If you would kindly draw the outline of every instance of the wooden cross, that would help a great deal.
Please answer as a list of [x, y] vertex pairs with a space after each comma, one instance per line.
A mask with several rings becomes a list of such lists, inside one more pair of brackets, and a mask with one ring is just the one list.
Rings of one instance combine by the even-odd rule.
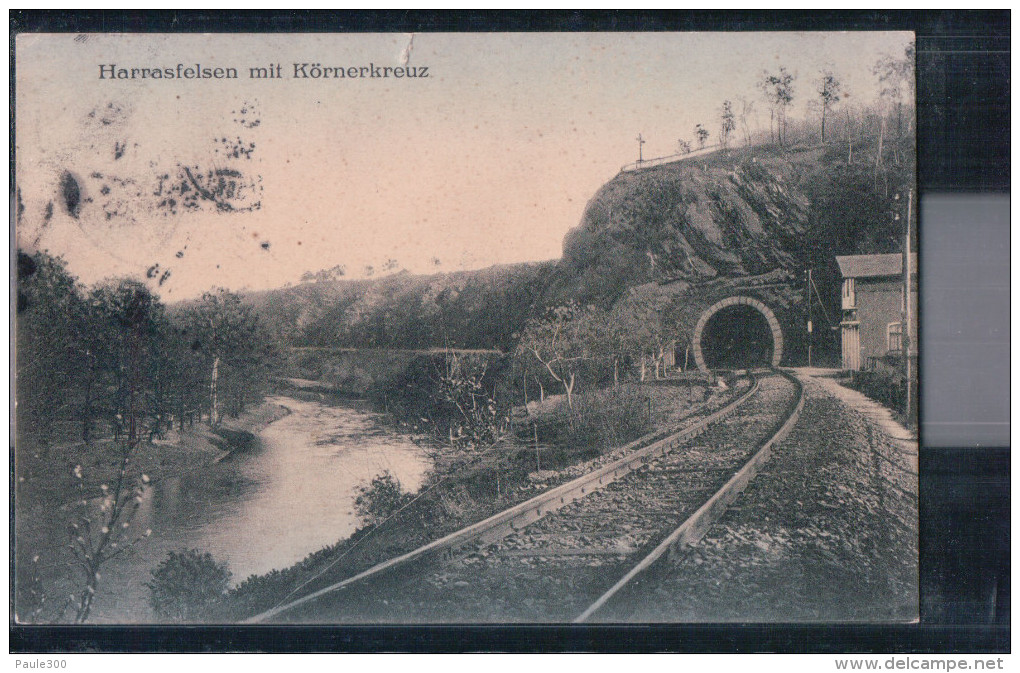
[[643, 139], [641, 134], [639, 133], [637, 140], [639, 144], [639, 162], [643, 162], [643, 157], [642, 146], [647, 142]]

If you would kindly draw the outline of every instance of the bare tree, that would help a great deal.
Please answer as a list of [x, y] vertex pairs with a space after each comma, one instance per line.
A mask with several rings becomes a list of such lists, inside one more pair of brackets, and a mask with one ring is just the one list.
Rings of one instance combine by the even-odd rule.
[[744, 96], [737, 99], [740, 104], [740, 111], [739, 116], [740, 124], [743, 134], [745, 145], [751, 145], [752, 141], [748, 122], [748, 118], [754, 110], [754, 103], [747, 100]]
[[[896, 110], [898, 136], [903, 134], [903, 100], [906, 95], [913, 101], [915, 86], [915, 46], [911, 42], [905, 49], [902, 57], [898, 58], [887, 55], [878, 60], [872, 70], [881, 85], [880, 97]], [[910, 128], [908, 124], [908, 133]]]
[[776, 106], [771, 94], [770, 77], [766, 71], [763, 71], [759, 80], [758, 87], [761, 91], [764, 98], [768, 105], [770, 114], [769, 138], [770, 142], [776, 142], [775, 135], [775, 126]]
[[853, 121], [851, 113], [850, 106], [846, 106], [844, 110], [846, 118], [846, 136], [848, 148], [847, 164], [852, 166], [853, 162]]
[[657, 284], [653, 283], [630, 289], [614, 306], [608, 322], [613, 343], [621, 355], [640, 362], [640, 381], [646, 381], [649, 364], [653, 367], [655, 378], [659, 379], [664, 372], [665, 356], [675, 337], [664, 319], [671, 302], [670, 294]]
[[122, 448], [120, 468], [112, 488], [105, 484], [101, 485], [102, 496], [98, 513], [89, 513], [89, 501], [83, 485], [83, 473], [80, 464], [73, 470], [78, 482], [81, 512], [76, 521], [71, 523], [68, 531], [70, 540], [69, 546], [74, 560], [74, 564], [81, 576], [80, 590], [77, 595], [71, 594], [68, 604], [75, 612], [74, 621], [77, 625], [87, 622], [102, 576], [101, 572], [108, 563], [151, 534], [151, 529], [136, 535], [128, 535], [128, 530], [142, 500], [145, 487], [150, 479], [143, 473], [137, 480], [129, 475], [130, 460], [138, 445], [138, 440], [130, 440], [121, 444]]
[[695, 134], [697, 138], [698, 144], [699, 149], [703, 149], [708, 138], [710, 134], [708, 130], [704, 128], [705, 127], [700, 123], [696, 125]]
[[563, 387], [569, 410], [574, 412], [573, 395], [578, 375], [585, 364], [592, 361], [599, 349], [600, 327], [606, 323], [603, 315], [595, 308], [570, 304], [549, 309], [542, 318], [534, 318], [529, 321], [518, 347], [518, 357], [534, 357], [555, 381]]
[[725, 100], [720, 111], [720, 119], [721, 123], [720, 130], [720, 144], [724, 147], [728, 147], [730, 137], [736, 126], [732, 103], [730, 100]]
[[822, 73], [820, 84], [818, 91], [821, 102], [821, 141], [824, 145], [825, 139], [825, 131], [826, 115], [831, 110], [832, 106], [840, 100], [841, 84], [832, 72], [828, 71]]
[[766, 100], [769, 104], [771, 113], [770, 133], [774, 122], [775, 128], [774, 138], [782, 145], [786, 142], [787, 116], [787, 111], [793, 100], [794, 94], [793, 86], [794, 76], [789, 73], [783, 65], [776, 74], [764, 72], [759, 85]]

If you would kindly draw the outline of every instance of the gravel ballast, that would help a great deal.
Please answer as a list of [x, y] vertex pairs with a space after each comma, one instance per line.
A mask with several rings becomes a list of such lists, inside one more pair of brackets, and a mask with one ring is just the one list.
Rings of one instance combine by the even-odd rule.
[[596, 616], [594, 621], [665, 622], [791, 622], [814, 621], [838, 622], [915, 621], [918, 614], [918, 579], [917, 460], [916, 444], [889, 435], [858, 403], [848, 404], [829, 382], [798, 371], [805, 386], [806, 402], [799, 424], [778, 447], [775, 455], [731, 508], [699, 543], [682, 551], [672, 562], [659, 564]]

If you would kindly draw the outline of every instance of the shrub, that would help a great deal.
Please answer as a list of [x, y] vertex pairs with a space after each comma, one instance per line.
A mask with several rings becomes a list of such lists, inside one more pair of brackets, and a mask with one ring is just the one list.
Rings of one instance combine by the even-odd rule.
[[171, 553], [155, 570], [151, 571], [151, 582], [145, 583], [150, 592], [149, 602], [157, 617], [164, 621], [177, 622], [189, 622], [204, 621], [209, 618], [212, 609], [228, 590], [231, 574], [225, 563], [215, 561], [211, 554], [194, 549]]
[[370, 483], [359, 488], [359, 494], [354, 502], [355, 511], [369, 524], [378, 525], [387, 519], [410, 502], [414, 498], [411, 494], [404, 492], [400, 484], [388, 470], [372, 479]]
[[[587, 391], [576, 395], [573, 413], [563, 401], [553, 412], [537, 420], [539, 441], [556, 448], [543, 459], [543, 466], [553, 469], [598, 456], [607, 450], [623, 445], [651, 431], [654, 427], [649, 414], [649, 397], [639, 387], [632, 385], [622, 385], [618, 387], [595, 391]], [[523, 440], [527, 442], [530, 438], [522, 435]]]
[[416, 357], [401, 374], [391, 382], [376, 386], [370, 393], [375, 402], [393, 415], [400, 423], [414, 432], [426, 432], [437, 444], [448, 444], [458, 448], [477, 449], [490, 446], [505, 433], [509, 420], [508, 395], [498, 394], [508, 376], [505, 359], [483, 354], [445, 352]]
[[569, 444], [573, 446], [590, 446], [600, 450], [596, 453], [622, 445], [649, 432], [652, 426], [648, 412], [648, 397], [632, 386], [622, 386], [601, 391], [584, 394], [576, 405], [573, 429], [570, 433]]
[[860, 392], [890, 409], [900, 414], [905, 413], [905, 388], [903, 377], [891, 375], [882, 372], [862, 371], [853, 371], [848, 386]]

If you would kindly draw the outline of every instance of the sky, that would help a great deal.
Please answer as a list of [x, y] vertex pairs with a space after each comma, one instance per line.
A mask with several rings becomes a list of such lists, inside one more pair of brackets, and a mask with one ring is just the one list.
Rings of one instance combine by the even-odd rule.
[[[63, 255], [71, 271], [87, 284], [122, 276], [143, 276], [165, 300], [185, 299], [216, 286], [237, 290], [270, 288], [298, 282], [303, 273], [343, 265], [349, 278], [381, 273], [388, 259], [413, 273], [479, 268], [495, 264], [559, 258], [565, 233], [579, 223], [586, 203], [622, 166], [637, 159], [640, 132], [645, 159], [675, 153], [678, 139], [693, 141], [696, 123], [715, 131], [722, 100], [746, 97], [758, 108], [750, 123], [768, 129], [768, 112], [756, 86], [762, 72], [784, 66], [796, 76], [793, 117], [802, 115], [823, 69], [836, 73], [851, 101], [871, 101], [878, 93], [872, 66], [883, 55], [901, 55], [912, 33], [853, 33], [624, 33], [249, 35], [19, 35], [16, 44], [16, 180], [22, 204], [16, 230], [18, 247]], [[100, 67], [177, 69], [178, 64], [238, 69], [239, 79], [99, 79]], [[428, 68], [428, 78], [294, 78], [295, 62], [345, 68], [366, 66]], [[250, 79], [249, 68], [282, 65], [280, 79]], [[186, 200], [180, 184], [204, 187], [209, 198]], [[218, 172], [235, 185], [215, 193], [207, 177]]]

